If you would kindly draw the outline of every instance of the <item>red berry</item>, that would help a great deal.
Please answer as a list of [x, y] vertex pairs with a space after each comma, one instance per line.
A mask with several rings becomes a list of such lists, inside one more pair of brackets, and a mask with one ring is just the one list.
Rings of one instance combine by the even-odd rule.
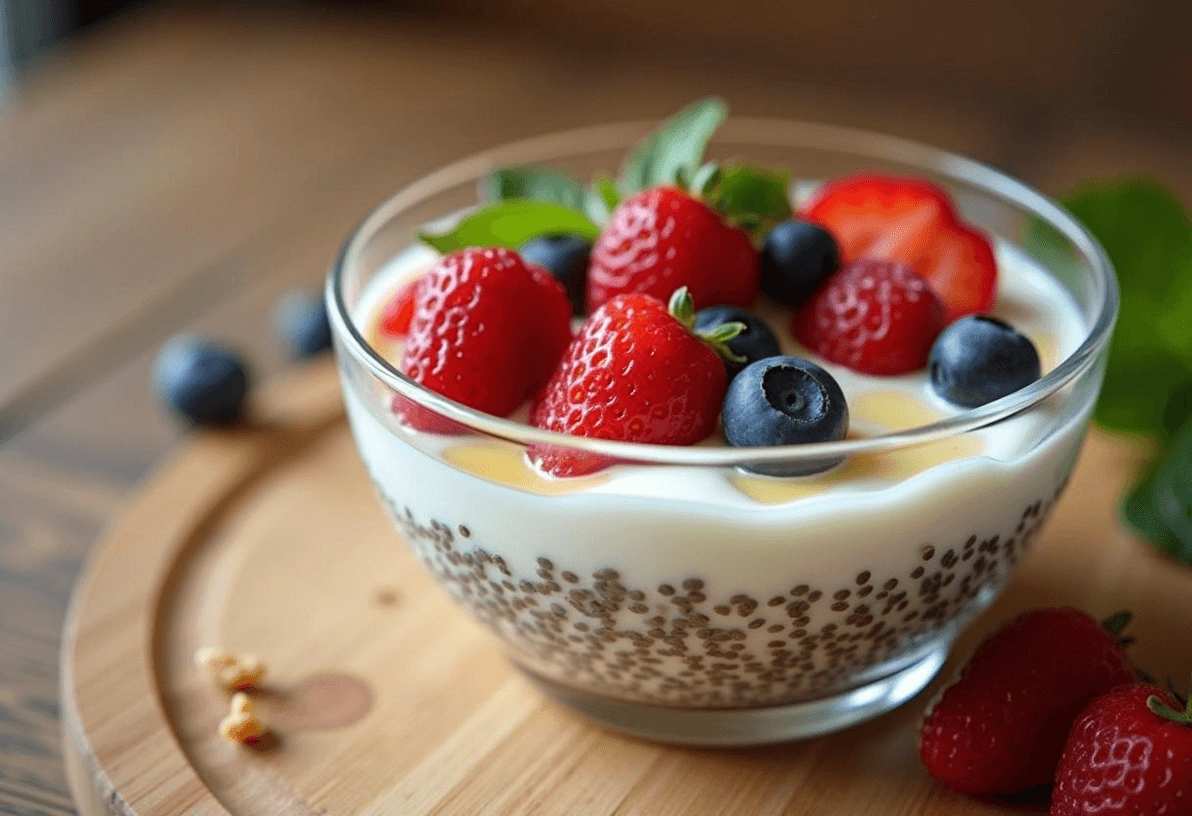
[[946, 325], [946, 309], [927, 283], [908, 266], [884, 261], [862, 260], [850, 264], [828, 279], [792, 317], [792, 332], [803, 345], [825, 359], [865, 373], [895, 376], [925, 367], [933, 342]]
[[404, 338], [409, 332], [415, 309], [415, 297], [420, 277], [407, 281], [390, 299], [385, 305], [382, 311], [379, 323], [380, 330], [383, 334], [396, 338]]
[[[1163, 691], [1151, 685], [1135, 684], [1118, 688], [1096, 699], [1085, 709], [1071, 730], [1056, 776], [1051, 805], [1051, 816], [1134, 816], [1138, 814], [1163, 814], [1167, 816], [1192, 816], [1192, 708], [1184, 711]], [[1159, 702], [1158, 712], [1148, 706]]]
[[[414, 297], [414, 312], [402, 360], [401, 369], [417, 382], [460, 403], [501, 417], [510, 414], [547, 380], [570, 340], [571, 310], [564, 290], [547, 272], [526, 265], [514, 251], [501, 248], [469, 248], [449, 254], [419, 280]], [[418, 428], [426, 425], [402, 410], [403, 399], [395, 405]]]
[[980, 644], [958, 681], [945, 691], [924, 719], [919, 754], [929, 774], [958, 791], [974, 795], [1008, 794], [1051, 782], [1072, 722], [1093, 698], [1134, 679], [1131, 669], [1116, 639], [1085, 613], [1065, 607], [1028, 611]]
[[[659, 299], [642, 294], [618, 295], [594, 312], [581, 328], [531, 411], [531, 424], [542, 429], [586, 437], [670, 445], [690, 445], [713, 433], [728, 382], [724, 364], [714, 350], [690, 332]], [[607, 462], [562, 448], [538, 448], [531, 455], [543, 470], [557, 476], [576, 476], [602, 468]]]
[[759, 292], [760, 257], [745, 232], [726, 223], [708, 206], [674, 187], [655, 187], [641, 192], [621, 203], [613, 212], [611, 222], [593, 246], [588, 276], [587, 305], [591, 313], [617, 295], [627, 293], [644, 293], [666, 302], [675, 290], [686, 285], [694, 302], [703, 307], [721, 304], [752, 306]]
[[997, 269], [991, 245], [985, 234], [962, 221], [946, 192], [928, 181], [872, 174], [856, 174], [824, 184], [800, 210], [800, 215], [829, 229], [838, 241], [844, 262], [866, 258], [906, 263], [927, 280], [948, 308], [950, 321], [966, 314], [991, 311], [996, 297]]

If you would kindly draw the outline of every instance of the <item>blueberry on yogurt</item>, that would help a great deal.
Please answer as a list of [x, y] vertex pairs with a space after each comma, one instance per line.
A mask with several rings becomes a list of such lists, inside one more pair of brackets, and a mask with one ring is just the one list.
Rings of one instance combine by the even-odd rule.
[[524, 261], [545, 267], [566, 289], [575, 315], [585, 314], [585, 292], [591, 244], [578, 236], [571, 235], [537, 237], [528, 241], [520, 247], [519, 252]]
[[701, 310], [696, 313], [694, 327], [697, 332], [706, 333], [723, 324], [737, 322], [743, 324], [744, 328], [740, 333], [725, 343], [730, 351], [745, 358], [745, 362], [739, 364], [725, 360], [730, 379], [734, 377], [748, 364], [781, 354], [779, 343], [773, 332], [767, 324], [754, 314], [742, 308], [729, 305], [716, 305]]
[[[839, 385], [829, 373], [815, 364], [800, 358], [778, 356], [764, 359], [747, 365], [730, 384], [723, 403], [722, 418], [726, 440], [733, 447], [792, 445], [842, 440], [848, 432], [849, 414], [846, 399]], [[750, 469], [770, 475], [785, 476], [804, 475], [825, 470], [839, 463], [838, 459], [793, 464], [761, 465]]]
[[1031, 340], [1003, 321], [987, 315], [973, 315], [961, 319], [948, 326], [935, 341], [929, 354], [928, 367], [932, 388], [941, 398], [961, 407], [978, 407], [1024, 388], [1039, 378], [1041, 371], [1039, 356]]

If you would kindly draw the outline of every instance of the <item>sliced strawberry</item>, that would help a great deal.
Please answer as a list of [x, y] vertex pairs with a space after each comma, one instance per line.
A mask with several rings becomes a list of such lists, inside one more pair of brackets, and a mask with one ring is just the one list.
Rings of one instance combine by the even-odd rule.
[[408, 335], [415, 311], [416, 292], [418, 284], [422, 277], [420, 276], [409, 281], [401, 287], [397, 291], [385, 305], [382, 311], [379, 325], [382, 333], [393, 338], [403, 338]]
[[893, 261], [910, 265], [929, 282], [948, 308], [950, 321], [970, 313], [990, 311], [996, 298], [997, 269], [990, 241], [982, 232], [962, 221], [946, 192], [928, 181], [866, 173], [853, 175], [825, 183], [800, 210], [800, 215], [829, 229], [840, 244], [843, 263], [862, 258]]

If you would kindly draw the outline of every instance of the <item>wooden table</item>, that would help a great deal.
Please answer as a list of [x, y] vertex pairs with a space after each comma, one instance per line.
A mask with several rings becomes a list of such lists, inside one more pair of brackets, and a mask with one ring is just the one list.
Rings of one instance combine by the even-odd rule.
[[1146, 126], [1127, 127], [1095, 108], [931, 93], [927, 89], [809, 85], [769, 64], [749, 71], [747, 58], [698, 60], [678, 71], [668, 55], [619, 54], [473, 30], [461, 34], [422, 20], [331, 17], [307, 10], [280, 18], [263, 13], [164, 10], [125, 17], [96, 30], [30, 72], [14, 89], [0, 113], [0, 432], [0, 813], [71, 813], [60, 761], [56, 673], [61, 625], [73, 581], [89, 546], [121, 503], [181, 435], [148, 393], [148, 372], [155, 349], [167, 336], [182, 330], [218, 334], [246, 349], [260, 378], [284, 365], [267, 313], [281, 291], [316, 286], [343, 236], [370, 206], [417, 174], [485, 145], [549, 130], [615, 119], [662, 115], [699, 94], [719, 91], [744, 113], [828, 120], [915, 137], [987, 160], [1057, 193], [1083, 177], [1130, 171], [1154, 171], [1189, 195], [1192, 177], [1182, 145], [1149, 136]]

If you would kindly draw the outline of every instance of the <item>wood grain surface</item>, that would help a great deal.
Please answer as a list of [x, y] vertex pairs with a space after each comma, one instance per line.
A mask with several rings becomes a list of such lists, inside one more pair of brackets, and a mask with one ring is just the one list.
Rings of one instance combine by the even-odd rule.
[[970, 95], [944, 83], [887, 84], [881, 71], [811, 82], [773, 58], [758, 61], [747, 47], [694, 52], [674, 44], [639, 50], [616, 39], [592, 44], [416, 17], [181, 6], [132, 13], [95, 29], [34, 67], [10, 89], [0, 109], [0, 466], [0, 814], [71, 813], [60, 752], [57, 667], [61, 625], [70, 591], [88, 548], [182, 433], [157, 407], [147, 388], [153, 349], [170, 334], [184, 330], [218, 334], [244, 347], [260, 380], [286, 365], [267, 318], [276, 296], [292, 286], [316, 286], [346, 231], [381, 197], [438, 164], [499, 141], [601, 121], [662, 115], [698, 94], [721, 92], [743, 113], [823, 120], [886, 131], [945, 146], [998, 165], [1055, 193], [1084, 177], [1149, 170], [1192, 195], [1192, 170], [1182, 135], [1164, 121], [1126, 120], [1076, 94], [1047, 98]]
[[[1052, 521], [1000, 600], [963, 638], [941, 680], [902, 709], [833, 736], [774, 747], [732, 751], [667, 748], [608, 732], [547, 701], [502, 658], [497, 642], [456, 607], [402, 545], [368, 483], [342, 416], [335, 374], [329, 361], [309, 368], [261, 394], [250, 427], [196, 437], [137, 494], [97, 549], [81, 581], [66, 635], [63, 672], [64, 723], [80, 802], [115, 802], [119, 813], [152, 816], [219, 813], [522, 814], [534, 813], [673, 814], [999, 813], [1005, 805], [967, 800], [936, 785], [920, 768], [916, 748], [918, 722], [927, 701], [981, 634], [1018, 609], [1070, 603], [1103, 617], [1120, 608], [1133, 608], [1134, 659], [1155, 677], [1181, 677], [1192, 662], [1192, 644], [1180, 635], [1192, 624], [1192, 571], [1178, 569], [1120, 530], [1112, 508], [1139, 451], [1099, 434], [1091, 439]], [[259, 655], [271, 670], [256, 703], [275, 734], [267, 749], [248, 749], [223, 742], [215, 728], [228, 709], [228, 696], [194, 665], [193, 654], [204, 645]]]

